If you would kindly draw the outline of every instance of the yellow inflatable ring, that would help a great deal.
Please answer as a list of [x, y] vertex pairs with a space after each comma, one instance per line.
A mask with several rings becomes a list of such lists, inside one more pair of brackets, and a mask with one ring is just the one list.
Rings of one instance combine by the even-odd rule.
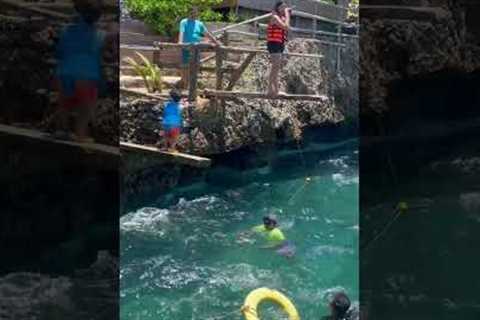
[[284, 295], [278, 291], [266, 288], [258, 288], [249, 293], [245, 300], [244, 304], [241, 310], [246, 320], [260, 320], [257, 311], [258, 305], [262, 302], [266, 300], [272, 301], [280, 305], [289, 318], [289, 320], [300, 320], [300, 317], [295, 307], [291, 301]]

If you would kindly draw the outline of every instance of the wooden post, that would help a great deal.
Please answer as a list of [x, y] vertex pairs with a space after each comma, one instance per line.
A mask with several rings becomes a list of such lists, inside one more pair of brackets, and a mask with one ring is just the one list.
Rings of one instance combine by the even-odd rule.
[[[336, 70], [337, 74], [340, 72], [341, 68], [341, 52], [342, 48], [339, 46], [337, 46], [336, 53]], [[342, 26], [340, 25], [341, 24], [337, 25], [337, 42], [342, 42], [341, 31]]]
[[199, 63], [200, 54], [199, 50], [200, 49], [195, 46], [194, 46], [190, 48], [191, 56], [189, 71], [189, 96], [188, 98], [191, 102], [196, 100], [197, 92], [197, 84], [199, 69]]
[[[216, 90], [220, 90], [219, 91], [223, 90], [223, 75], [224, 73], [222, 69], [223, 69], [223, 63], [225, 51], [220, 47], [218, 49], [217, 47], [216, 60]], [[219, 98], [218, 100], [216, 97], [215, 102], [217, 112], [220, 112], [220, 117], [223, 118], [224, 116], [224, 99]]]
[[223, 36], [223, 42], [225, 46], [228, 46], [229, 44], [229, 35], [228, 31], [224, 31]]
[[241, 76], [253, 59], [255, 57], [256, 53], [250, 53], [245, 60], [232, 74], [231, 80], [230, 81], [226, 89], [226, 91], [228, 91], [232, 90], [237, 81], [239, 80]]
[[223, 87], [223, 69], [222, 71], [225, 51], [221, 48], [217, 48], [216, 57], [216, 90], [217, 90], [221, 91]]

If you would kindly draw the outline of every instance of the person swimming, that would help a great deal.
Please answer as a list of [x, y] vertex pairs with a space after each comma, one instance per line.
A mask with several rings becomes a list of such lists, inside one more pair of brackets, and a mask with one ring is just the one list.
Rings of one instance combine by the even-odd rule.
[[360, 317], [359, 311], [357, 306], [351, 304], [350, 300], [347, 295], [343, 292], [339, 292], [334, 295], [332, 300], [330, 301], [329, 306], [331, 314], [327, 316], [322, 317], [321, 320], [359, 320], [359, 315]]
[[250, 234], [254, 234], [259, 236], [263, 238], [266, 243], [260, 248], [269, 249], [275, 249], [276, 253], [283, 256], [290, 258], [295, 255], [295, 247], [292, 242], [288, 241], [282, 231], [278, 226], [278, 221], [276, 215], [272, 214], [263, 217], [263, 224], [254, 227], [248, 232], [240, 235]]

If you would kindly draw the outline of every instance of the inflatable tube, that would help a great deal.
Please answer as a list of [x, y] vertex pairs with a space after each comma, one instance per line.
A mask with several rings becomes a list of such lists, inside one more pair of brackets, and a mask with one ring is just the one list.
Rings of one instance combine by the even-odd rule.
[[300, 320], [300, 317], [295, 307], [291, 301], [284, 295], [278, 291], [266, 288], [258, 288], [249, 293], [245, 300], [244, 304], [241, 310], [246, 320], [260, 320], [257, 311], [258, 306], [261, 302], [266, 301], [271, 301], [276, 303], [281, 306], [284, 311], [288, 316], [290, 320]]

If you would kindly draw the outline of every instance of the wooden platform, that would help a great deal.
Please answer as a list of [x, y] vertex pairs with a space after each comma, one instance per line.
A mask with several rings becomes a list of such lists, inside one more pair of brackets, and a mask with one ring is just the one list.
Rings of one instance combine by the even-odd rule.
[[61, 140], [56, 139], [47, 134], [37, 130], [17, 127], [5, 125], [0, 124], [0, 135], [5, 134], [27, 139], [34, 140], [47, 143], [73, 147], [78, 148], [90, 153], [99, 153], [117, 156], [120, 156], [120, 149], [117, 147], [95, 143], [80, 143], [71, 141]]
[[123, 142], [120, 142], [120, 148], [128, 151], [144, 153], [152, 155], [160, 158], [169, 162], [177, 163], [195, 167], [204, 168], [208, 168], [211, 164], [211, 160], [207, 158], [187, 154], [178, 152], [178, 153], [167, 152], [151, 146], [143, 146], [141, 145]]
[[317, 101], [328, 101], [328, 97], [323, 95], [312, 95], [290, 94], [280, 94], [274, 97], [269, 96], [265, 93], [255, 92], [226, 91], [221, 91], [211, 90], [206, 89], [203, 92], [205, 96], [210, 97], [215, 97], [225, 99], [241, 98], [254, 99], [261, 99], [284, 100], [294, 100]]
[[145, 98], [154, 99], [163, 101], [168, 100], [168, 95], [167, 93], [161, 94], [158, 93], [154, 94], [146, 92], [146, 90], [142, 91], [139, 89], [130, 88], [126, 88], [120, 87], [120, 93], [124, 93], [126, 95], [132, 95]]

